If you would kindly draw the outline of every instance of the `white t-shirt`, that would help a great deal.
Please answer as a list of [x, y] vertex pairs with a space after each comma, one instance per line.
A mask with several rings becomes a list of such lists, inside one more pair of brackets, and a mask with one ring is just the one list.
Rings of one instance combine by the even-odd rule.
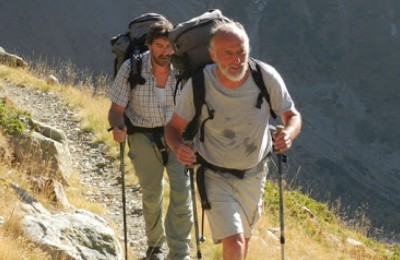
[[155, 87], [154, 89], [158, 100], [161, 107], [166, 107], [166, 97], [165, 88]]
[[[248, 169], [257, 165], [271, 150], [272, 142], [268, 126], [269, 124], [270, 112], [268, 103], [264, 98], [261, 109], [255, 107], [260, 91], [251, 76], [248, 79], [242, 86], [234, 89], [230, 89], [223, 86], [219, 81], [216, 74], [216, 64], [206, 66], [204, 70], [205, 92], [205, 99], [209, 108], [214, 110], [214, 118], [205, 122], [204, 135], [204, 142], [200, 142], [199, 137], [200, 130], [193, 140], [195, 148], [204, 159], [213, 164], [221, 167], [237, 169]], [[264, 82], [270, 95], [271, 102], [273, 109], [277, 115], [294, 107], [294, 104], [282, 79], [275, 69], [264, 63], [261, 65]], [[178, 103], [175, 109], [176, 113], [185, 119], [189, 121], [194, 117], [195, 112], [193, 100], [192, 86], [192, 82], [188, 80], [188, 83], [184, 86]], [[203, 105], [201, 117], [201, 122], [208, 117], [207, 107]]]

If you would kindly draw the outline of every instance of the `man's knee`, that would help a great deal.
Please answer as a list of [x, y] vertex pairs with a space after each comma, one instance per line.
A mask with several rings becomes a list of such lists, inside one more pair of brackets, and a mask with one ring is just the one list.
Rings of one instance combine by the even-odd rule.
[[176, 191], [170, 190], [170, 210], [176, 215], [183, 215], [183, 216], [192, 214], [191, 213], [191, 199], [190, 194], [188, 190], [182, 191]]
[[236, 234], [232, 236], [222, 239], [223, 246], [223, 250], [228, 252], [231, 253], [236, 253], [243, 254], [244, 256], [246, 245], [246, 239], [245, 239], [243, 234], [241, 232], [240, 234]]

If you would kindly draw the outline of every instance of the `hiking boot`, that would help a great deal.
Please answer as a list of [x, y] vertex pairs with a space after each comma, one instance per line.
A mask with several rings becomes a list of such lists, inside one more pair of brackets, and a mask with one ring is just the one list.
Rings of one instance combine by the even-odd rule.
[[151, 260], [164, 260], [164, 255], [160, 248], [161, 247], [149, 247], [146, 253], [146, 259]]

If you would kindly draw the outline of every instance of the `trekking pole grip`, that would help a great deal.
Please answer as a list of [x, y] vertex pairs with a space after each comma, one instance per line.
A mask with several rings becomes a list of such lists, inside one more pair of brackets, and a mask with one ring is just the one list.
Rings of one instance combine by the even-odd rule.
[[[183, 143], [184, 145], [189, 146], [192, 150], [193, 148], [193, 141], [191, 140], [184, 140]], [[195, 168], [194, 167], [194, 165], [186, 165], [186, 168], [191, 169]]]
[[[276, 135], [277, 135], [281, 133], [283, 131], [284, 127], [283, 125], [277, 125], [276, 127], [275, 125], [275, 129]], [[282, 154], [282, 152], [278, 151], [276, 151], [276, 154]]]

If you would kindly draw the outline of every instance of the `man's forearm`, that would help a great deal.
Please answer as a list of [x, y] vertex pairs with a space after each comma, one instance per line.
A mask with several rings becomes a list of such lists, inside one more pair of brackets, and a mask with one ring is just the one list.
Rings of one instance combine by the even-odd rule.
[[124, 114], [120, 112], [112, 109], [109, 111], [108, 120], [111, 127], [116, 127], [121, 129], [125, 127]]
[[165, 127], [165, 136], [166, 142], [168, 146], [175, 154], [178, 148], [182, 143], [183, 142], [181, 136], [181, 135], [177, 129], [172, 127], [171, 126], [167, 124]]
[[301, 116], [299, 115], [293, 115], [293, 116], [289, 118], [285, 125], [285, 130], [288, 131], [291, 138], [293, 141], [299, 135], [301, 128], [302, 123]]
[[302, 119], [301, 115], [296, 109], [292, 109], [292, 110], [285, 112], [282, 116], [282, 121], [285, 127], [285, 132], [287, 132], [292, 140], [294, 140], [299, 134], [301, 130], [302, 124]]

